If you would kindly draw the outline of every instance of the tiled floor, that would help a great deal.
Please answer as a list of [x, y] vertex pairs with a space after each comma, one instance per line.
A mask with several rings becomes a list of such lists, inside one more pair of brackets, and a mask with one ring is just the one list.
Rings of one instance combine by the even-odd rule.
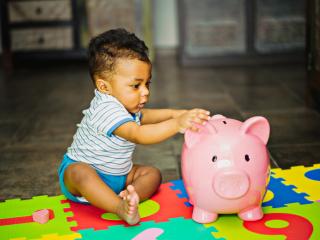
[[[271, 124], [271, 137], [268, 144], [273, 167], [287, 168], [294, 165], [311, 165], [320, 161], [320, 113], [306, 107], [305, 100], [305, 71], [303, 65], [284, 65], [261, 67], [235, 68], [182, 68], [177, 65], [174, 57], [161, 57], [156, 60], [154, 67], [151, 99], [148, 107], [154, 107], [191, 108], [195, 107], [208, 108], [214, 115], [218, 113], [230, 117], [242, 120], [254, 115], [262, 115], [268, 118]], [[55, 63], [18, 67], [10, 79], [5, 79], [1, 70], [0, 79], [0, 200], [12, 198], [29, 198], [36, 195], [56, 195], [60, 193], [56, 171], [62, 156], [71, 142], [77, 124], [81, 118], [81, 110], [87, 107], [93, 94], [93, 88], [87, 72], [86, 64], [77, 62], [59, 64]], [[165, 181], [180, 178], [180, 152], [183, 139], [182, 134], [176, 136], [158, 145], [138, 146], [135, 153], [135, 162], [154, 165], [161, 169]]]

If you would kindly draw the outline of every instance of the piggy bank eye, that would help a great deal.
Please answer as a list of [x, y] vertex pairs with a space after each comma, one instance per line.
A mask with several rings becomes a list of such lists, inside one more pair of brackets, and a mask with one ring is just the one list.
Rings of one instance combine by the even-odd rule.
[[248, 154], [245, 155], [245, 159], [248, 163], [250, 160], [250, 158]]
[[217, 156], [215, 154], [212, 158], [212, 162], [215, 162], [217, 160]]

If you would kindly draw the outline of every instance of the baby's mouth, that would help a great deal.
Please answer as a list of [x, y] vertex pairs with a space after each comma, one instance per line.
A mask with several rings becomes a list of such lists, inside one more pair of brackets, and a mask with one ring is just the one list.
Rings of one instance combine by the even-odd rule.
[[138, 104], [138, 108], [141, 109], [144, 107], [147, 102], [147, 99], [141, 99], [141, 102]]
[[137, 106], [141, 109], [144, 107], [144, 103], [141, 103]]

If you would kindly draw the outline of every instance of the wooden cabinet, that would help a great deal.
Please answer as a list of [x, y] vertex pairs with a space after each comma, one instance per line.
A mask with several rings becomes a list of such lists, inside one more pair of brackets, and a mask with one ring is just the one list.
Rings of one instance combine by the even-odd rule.
[[179, 5], [180, 49], [179, 53], [181, 62], [185, 65], [218, 65], [239, 64], [272, 63], [283, 61], [304, 61], [305, 33], [305, 5], [304, 0], [199, 0], [195, 1], [191, 0], [179, 0]]
[[48, 59], [61, 58], [85, 58], [85, 51], [80, 45], [80, 30], [77, 0], [9, 0], [1, 2], [2, 43], [3, 51], [3, 65], [9, 73], [12, 69], [12, 60], [16, 58]]
[[12, 51], [25, 51], [25, 52], [33, 50], [39, 51], [44, 50], [60, 50], [64, 49], [64, 50], [73, 48], [72, 33], [72, 29], [69, 27], [54, 27], [48, 28], [36, 28], [20, 29], [16, 29], [11, 31], [11, 39]]

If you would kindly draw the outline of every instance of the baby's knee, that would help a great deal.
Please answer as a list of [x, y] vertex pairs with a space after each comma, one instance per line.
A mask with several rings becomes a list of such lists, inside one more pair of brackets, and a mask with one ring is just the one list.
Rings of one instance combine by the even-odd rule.
[[154, 177], [154, 181], [158, 183], [158, 185], [160, 185], [162, 181], [162, 176], [161, 172], [158, 168], [154, 167], [150, 167], [150, 174]]
[[88, 179], [90, 176], [92, 171], [95, 171], [90, 166], [84, 163], [76, 163], [71, 165], [66, 169], [65, 174], [65, 180], [69, 181], [67, 182], [72, 182], [73, 184], [78, 186], [88, 181]]

